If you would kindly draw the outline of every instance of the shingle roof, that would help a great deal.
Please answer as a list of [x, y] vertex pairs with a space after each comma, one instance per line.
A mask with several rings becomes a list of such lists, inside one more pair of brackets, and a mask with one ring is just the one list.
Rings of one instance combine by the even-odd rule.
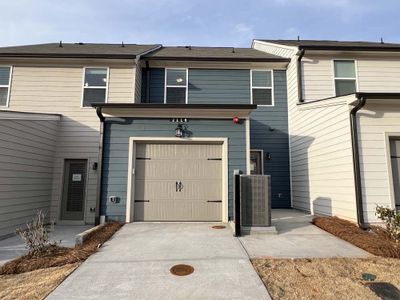
[[400, 44], [392, 43], [388, 43], [360, 41], [345, 41], [323, 40], [268, 40], [258, 39], [262, 41], [279, 44], [287, 46], [292, 46], [297, 47], [301, 49], [318, 50], [336, 50], [359, 51], [400, 51]]
[[0, 47], [0, 57], [44, 57], [77, 58], [133, 58], [142, 53], [150, 50], [160, 45], [116, 44], [81, 43], [63, 43], [61, 48], [59, 43], [48, 43], [46, 44], [41, 44], [21, 46], [4, 47]]
[[255, 62], [262, 62], [279, 61], [286, 62], [288, 59], [250, 48], [219, 47], [209, 47], [179, 46], [177, 47], [163, 47], [158, 50], [143, 56], [144, 59], [151, 60], [175, 60], [198, 61], [232, 61]]

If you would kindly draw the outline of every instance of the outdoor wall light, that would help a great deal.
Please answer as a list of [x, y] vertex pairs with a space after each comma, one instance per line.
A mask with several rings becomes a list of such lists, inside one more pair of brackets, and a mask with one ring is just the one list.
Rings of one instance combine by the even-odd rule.
[[272, 153], [268, 152], [266, 153], [265, 154], [265, 159], [267, 160], [271, 160], [271, 154]]
[[183, 128], [181, 124], [178, 124], [175, 130], [175, 136], [181, 138], [183, 137]]

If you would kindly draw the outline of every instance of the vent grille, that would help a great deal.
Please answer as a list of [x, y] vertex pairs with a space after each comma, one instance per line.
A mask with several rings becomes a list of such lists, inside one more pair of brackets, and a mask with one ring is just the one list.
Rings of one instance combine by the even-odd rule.
[[271, 177], [268, 175], [241, 175], [240, 180], [241, 216], [242, 226], [256, 227], [271, 226], [271, 196], [270, 185]]

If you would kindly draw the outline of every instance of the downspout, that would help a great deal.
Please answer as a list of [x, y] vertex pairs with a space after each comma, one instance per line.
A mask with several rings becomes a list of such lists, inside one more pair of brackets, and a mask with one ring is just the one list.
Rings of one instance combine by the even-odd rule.
[[305, 49], [303, 49], [298, 53], [297, 64], [297, 72], [298, 90], [298, 101], [299, 103], [303, 103], [304, 102], [303, 95], [303, 87], [302, 82], [303, 84], [302, 73], [302, 65], [301, 61], [305, 54]]
[[356, 202], [357, 214], [357, 222], [359, 227], [365, 229], [366, 227], [364, 221], [363, 205], [361, 175], [360, 166], [359, 149], [358, 138], [357, 115], [356, 117], [357, 112], [365, 106], [366, 102], [366, 97], [355, 94], [357, 95], [358, 103], [356, 106], [351, 109], [350, 114], [351, 136], [352, 144], [353, 166], [354, 177], [355, 189]]
[[100, 121], [100, 131], [99, 152], [98, 156], [97, 183], [96, 201], [95, 218], [95, 225], [101, 224], [100, 223], [100, 215], [101, 205], [102, 185], [102, 181], [103, 155], [104, 133], [104, 125], [105, 117], [103, 116], [101, 107], [97, 107], [96, 109], [96, 113]]

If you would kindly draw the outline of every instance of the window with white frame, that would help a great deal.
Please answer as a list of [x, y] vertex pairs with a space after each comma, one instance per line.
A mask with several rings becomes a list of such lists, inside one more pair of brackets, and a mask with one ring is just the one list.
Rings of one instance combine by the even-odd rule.
[[82, 107], [91, 107], [91, 103], [103, 103], [107, 102], [108, 77], [108, 68], [100, 68], [97, 67], [93, 68], [84, 68], [84, 77], [83, 96]]
[[252, 104], [271, 106], [275, 105], [274, 104], [273, 97], [273, 76], [271, 70], [251, 70], [251, 98]]
[[9, 66], [0, 66], [0, 106], [8, 106], [9, 96], [10, 92], [11, 72], [11, 67]]
[[165, 72], [165, 95], [164, 102], [169, 104], [173, 103], [178, 104], [185, 104], [187, 101], [187, 89], [188, 81], [187, 77], [188, 71], [187, 69], [169, 69], [167, 68]]
[[353, 60], [334, 60], [334, 74], [335, 92], [336, 96], [341, 96], [350, 94], [355, 93], [357, 89], [355, 61]]

